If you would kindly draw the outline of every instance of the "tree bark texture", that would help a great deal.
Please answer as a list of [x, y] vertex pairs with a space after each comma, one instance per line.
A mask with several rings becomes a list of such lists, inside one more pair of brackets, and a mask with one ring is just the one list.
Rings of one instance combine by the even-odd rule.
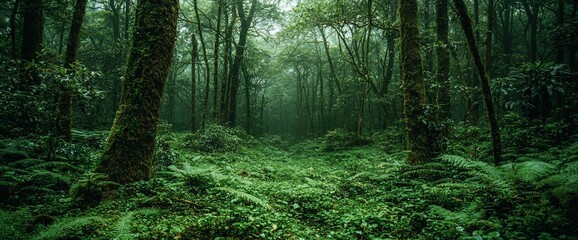
[[404, 100], [403, 105], [406, 127], [407, 139], [409, 154], [407, 160], [409, 164], [423, 164], [429, 162], [431, 158], [430, 141], [428, 134], [428, 127], [424, 120], [426, 118], [425, 113], [426, 100], [422, 61], [421, 56], [420, 49], [418, 21], [418, 5], [416, 0], [400, 0], [399, 14], [400, 20], [401, 53], [400, 51], [401, 60], [402, 76], [404, 92]]
[[494, 108], [490, 86], [490, 80], [485, 68], [477, 46], [472, 25], [471, 18], [469, 17], [467, 8], [463, 0], [453, 0], [455, 7], [458, 16], [467, 40], [476, 68], [478, 72], [484, 100], [490, 125], [493, 149], [494, 162], [498, 165], [501, 161], [501, 154], [502, 150], [500, 133]]
[[155, 140], [163, 89], [172, 63], [176, 36], [176, 26], [178, 14], [178, 0], [139, 0], [137, 4], [132, 47], [130, 51], [120, 104], [99, 165], [97, 171], [108, 175], [111, 180], [121, 183], [127, 183], [150, 179], [153, 171], [153, 155], [155, 148]]
[[[84, 18], [86, 12], [87, 0], [77, 0], [75, 4], [72, 19], [72, 21], [68, 37], [69, 37], [67, 45], [64, 66], [67, 69], [71, 69], [77, 58], [77, 52], [79, 47], [81, 30]], [[68, 86], [62, 86], [60, 99], [59, 100], [59, 112], [58, 116], [60, 120], [57, 127], [58, 127], [57, 135], [64, 137], [67, 142], [71, 141], [72, 137], [71, 133], [72, 127], [72, 93]]]

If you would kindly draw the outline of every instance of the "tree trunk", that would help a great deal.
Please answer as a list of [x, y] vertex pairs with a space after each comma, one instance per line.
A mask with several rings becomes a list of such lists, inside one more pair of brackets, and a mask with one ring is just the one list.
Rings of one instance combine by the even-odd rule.
[[197, 0], [193, 0], [194, 8], [197, 24], [197, 28], [200, 40], [203, 53], [203, 58], [205, 66], [205, 75], [206, 79], [205, 84], [205, 92], [203, 104], [203, 108], [201, 128], [204, 129], [208, 120], [209, 97], [210, 87], [210, 70], [205, 41], [204, 40], [201, 24], [199, 11], [197, 3]]
[[212, 115], [213, 119], [218, 120], [218, 109], [219, 103], [218, 104], [219, 97], [218, 99], [219, 87], [219, 75], [218, 77], [219, 69], [219, 54], [221, 27], [221, 20], [223, 4], [224, 3], [220, 0], [217, 1], [218, 6], [217, 21], [215, 36], [214, 44], [213, 77], [213, 102]]
[[232, 36], [233, 32], [233, 28], [235, 24], [237, 16], [235, 8], [231, 6], [232, 12], [231, 12], [232, 16], [230, 21], [227, 13], [225, 16], [225, 21], [228, 25], [226, 30], [225, 39], [225, 47], [222, 84], [221, 84], [220, 121], [221, 123], [225, 123], [227, 116], [228, 110], [230, 83], [230, 71], [229, 71], [232, 61], [232, 44], [233, 38]]
[[245, 129], [247, 133], [252, 134], [253, 134], [253, 128], [252, 123], [253, 117], [251, 111], [250, 90], [250, 81], [251, 77], [245, 64], [243, 64], [242, 69], [244, 82], [246, 107], [245, 110], [246, 118], [246, 122]]
[[99, 165], [97, 171], [108, 175], [111, 180], [120, 183], [129, 183], [137, 181], [150, 179], [153, 171], [153, 156], [155, 148], [155, 140], [163, 89], [172, 63], [176, 36], [176, 26], [178, 14], [178, 0], [139, 0], [137, 4], [132, 47], [127, 63], [126, 78], [123, 82], [123, 90], [120, 104]]
[[119, 41], [121, 37], [120, 22], [120, 10], [118, 6], [117, 8], [116, 1], [117, 0], [109, 0], [108, 2], [111, 12], [110, 18], [112, 26], [113, 32], [113, 37], [116, 43]]
[[237, 1], [237, 9], [241, 22], [241, 26], [239, 36], [239, 41], [236, 48], [234, 60], [230, 70], [230, 74], [231, 80], [229, 98], [227, 116], [225, 123], [231, 126], [236, 126], [237, 114], [236, 115], [238, 89], [240, 84], [240, 71], [242, 62], [244, 57], [244, 53], [246, 49], [246, 43], [249, 29], [251, 25], [254, 14], [256, 10], [257, 0], [252, 0], [252, 4], [248, 15], [245, 14], [244, 10], [243, 1]]
[[450, 57], [448, 49], [449, 45], [449, 35], [448, 0], [438, 0], [436, 3], [436, 25], [437, 43], [436, 54], [437, 58], [436, 81], [438, 85], [436, 93], [436, 104], [437, 108], [436, 121], [443, 128], [439, 130], [439, 134], [435, 134], [434, 152], [441, 153], [445, 151], [445, 147], [443, 141], [449, 136], [449, 126], [446, 122], [451, 119], [451, 99], [449, 75], [450, 73]]
[[17, 37], [17, 31], [16, 27], [17, 21], [17, 16], [20, 3], [20, 0], [15, 0], [14, 3], [10, 17], [9, 24], [10, 22], [10, 34], [9, 32], [11, 43], [10, 41], [11, 47], [11, 55], [12, 59], [16, 59], [18, 57], [16, 37]]
[[478, 72], [484, 100], [490, 124], [494, 159], [495, 164], [499, 164], [501, 161], [501, 154], [502, 148], [501, 143], [501, 139], [494, 107], [489, 83], [490, 81], [489, 77], [486, 72], [483, 62], [477, 47], [471, 20], [468, 14], [467, 8], [463, 0], [453, 0], [456, 8], [457, 13], [465, 35]]
[[191, 52], [191, 132], [193, 133], [197, 130], [196, 119], [196, 61], [198, 57], [198, 44], [194, 32], [191, 36], [192, 51]]
[[538, 20], [539, 6], [531, 5], [529, 1], [527, 0], [523, 0], [520, 2], [522, 2], [524, 9], [528, 18], [528, 23], [530, 27], [530, 36], [529, 57], [529, 61], [533, 63], [537, 60], [537, 42]]
[[504, 5], [503, 22], [502, 44], [504, 63], [504, 75], [509, 74], [509, 69], [511, 65], [512, 49], [512, 38], [511, 33], [512, 33], [511, 29], [512, 19], [512, 7], [510, 1], [504, 1], [503, 4]]
[[488, 0], [488, 6], [487, 13], [488, 23], [486, 35], [486, 65], [485, 65], [488, 76], [491, 78], [493, 69], [492, 63], [493, 65], [493, 54], [492, 52], [493, 48], [492, 43], [493, 45], [493, 34], [495, 22], [495, 1], [493, 0]]
[[[77, 53], [80, 42], [80, 35], [84, 18], [86, 12], [87, 0], [77, 0], [74, 7], [71, 25], [68, 37], [69, 37], [66, 50], [66, 54], [64, 66], [67, 69], [71, 69], [77, 58]], [[72, 138], [71, 132], [72, 128], [72, 98], [70, 86], [62, 86], [59, 102], [58, 116], [60, 121], [57, 127], [57, 136], [63, 136], [67, 142], [70, 142]]]
[[[565, 23], [565, 0], [557, 0], [558, 7], [557, 12], [557, 27], [561, 30]], [[559, 39], [555, 47], [556, 47], [556, 63], [559, 64], [563, 64], [564, 62], [564, 53], [566, 49], [565, 48], [564, 44], [562, 43], [564, 40]]]
[[[33, 62], [41, 52], [43, 43], [44, 21], [43, 4], [42, 0], [23, 0], [23, 18], [21, 50], [21, 59], [27, 62]], [[33, 69], [25, 69], [22, 75], [21, 84], [23, 86], [36, 86], [40, 84], [40, 79], [37, 74]]]
[[430, 141], [428, 134], [428, 125], [422, 120], [426, 118], [425, 113], [426, 100], [422, 61], [421, 56], [420, 49], [418, 21], [418, 7], [417, 0], [400, 0], [399, 14], [400, 20], [401, 52], [401, 65], [404, 94], [404, 109], [408, 148], [409, 152], [407, 160], [409, 164], [423, 164], [429, 162], [431, 158]]
[[131, 4], [132, 0], [125, 0], [125, 10], [124, 29], [124, 38], [128, 41], [130, 33], [130, 28]]

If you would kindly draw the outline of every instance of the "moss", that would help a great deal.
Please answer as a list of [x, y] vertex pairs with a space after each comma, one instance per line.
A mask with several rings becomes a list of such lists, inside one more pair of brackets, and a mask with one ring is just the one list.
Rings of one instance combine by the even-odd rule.
[[135, 28], [131, 51], [129, 56], [126, 77], [123, 83], [123, 90], [119, 107], [99, 166], [96, 171], [107, 174], [111, 180], [121, 183], [127, 183], [151, 178], [156, 134], [163, 89], [171, 66], [176, 36], [176, 24], [178, 13], [178, 0], [144, 0], [139, 2], [136, 12]]

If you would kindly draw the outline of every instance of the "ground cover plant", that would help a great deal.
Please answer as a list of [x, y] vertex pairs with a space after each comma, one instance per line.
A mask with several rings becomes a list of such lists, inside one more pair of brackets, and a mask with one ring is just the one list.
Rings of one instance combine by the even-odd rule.
[[[0, 232], [4, 239], [578, 239], [575, 226], [578, 192], [576, 183], [578, 144], [575, 139], [543, 151], [508, 154], [508, 162], [498, 166], [456, 150], [456, 155], [444, 155], [425, 165], [407, 165], [405, 151], [389, 151], [396, 146], [402, 148], [397, 140], [385, 136], [396, 136], [395, 129], [375, 134], [371, 143], [360, 146], [327, 147], [328, 139], [314, 139], [283, 147], [263, 143], [271, 140], [250, 137], [240, 130], [229, 131], [215, 126], [199, 134], [175, 133], [167, 132], [160, 136], [156, 157], [158, 166], [153, 179], [119, 186], [104, 176], [91, 171], [101, 150], [90, 145], [105, 134], [78, 132], [83, 137], [76, 143], [61, 148], [58, 156], [66, 159], [48, 161], [30, 152], [34, 143], [26, 140], [2, 142], [2, 200]], [[228, 141], [235, 141], [237, 147], [215, 152], [209, 145], [220, 145]], [[81, 153], [64, 158], [64, 151]], [[461, 150], [475, 148], [463, 142]], [[488, 144], [481, 152], [490, 151]]]

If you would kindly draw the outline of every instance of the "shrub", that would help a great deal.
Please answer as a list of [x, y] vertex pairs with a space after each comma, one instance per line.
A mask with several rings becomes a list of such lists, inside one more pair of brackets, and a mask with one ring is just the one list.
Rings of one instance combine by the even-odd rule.
[[325, 150], [328, 151], [340, 150], [347, 149], [351, 147], [359, 146], [364, 145], [369, 143], [369, 140], [355, 134], [356, 133], [350, 132], [339, 128], [332, 131], [328, 131], [325, 135], [323, 139], [323, 143], [325, 146]]
[[203, 152], [231, 152], [238, 151], [241, 146], [245, 145], [252, 140], [252, 137], [247, 134], [243, 131], [238, 129], [229, 128], [216, 124], [206, 125], [206, 128], [200, 131], [199, 133], [188, 136], [185, 140], [185, 147], [191, 148]]

